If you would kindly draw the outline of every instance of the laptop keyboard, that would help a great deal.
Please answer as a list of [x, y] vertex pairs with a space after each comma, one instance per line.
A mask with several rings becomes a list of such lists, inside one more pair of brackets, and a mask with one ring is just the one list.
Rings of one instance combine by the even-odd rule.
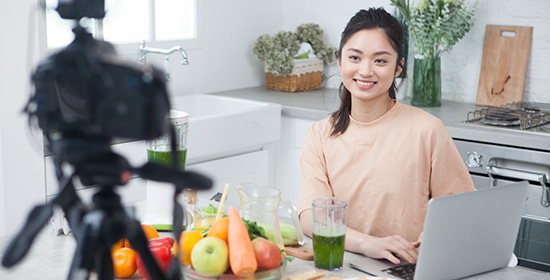
[[415, 264], [403, 264], [405, 265], [401, 265], [395, 266], [382, 270], [384, 272], [402, 279], [408, 280], [412, 280], [415, 272]]

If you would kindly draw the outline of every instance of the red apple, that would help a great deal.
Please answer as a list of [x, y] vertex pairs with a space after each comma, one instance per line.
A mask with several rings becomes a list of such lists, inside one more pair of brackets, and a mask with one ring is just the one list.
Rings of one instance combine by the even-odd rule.
[[266, 239], [261, 237], [258, 237], [252, 240], [252, 245], [258, 265], [258, 269], [263, 270], [268, 270], [276, 268], [280, 266], [282, 259], [282, 255], [281, 251], [277, 245]]

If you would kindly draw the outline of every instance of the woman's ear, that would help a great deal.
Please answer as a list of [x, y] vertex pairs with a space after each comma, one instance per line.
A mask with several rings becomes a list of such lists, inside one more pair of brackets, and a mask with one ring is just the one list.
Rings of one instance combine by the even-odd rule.
[[404, 65], [405, 61], [403, 57], [401, 60], [401, 64], [398, 64], [396, 68], [395, 75], [394, 77], [396, 78], [400, 75], [403, 70], [403, 67], [399, 65]]

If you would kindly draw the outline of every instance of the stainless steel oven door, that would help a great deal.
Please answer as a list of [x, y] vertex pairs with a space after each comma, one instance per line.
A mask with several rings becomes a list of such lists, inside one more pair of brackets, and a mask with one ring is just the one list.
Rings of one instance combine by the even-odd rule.
[[[518, 265], [543, 271], [550, 272], [550, 217], [548, 214], [550, 211], [549, 207], [543, 207], [540, 203], [540, 194], [543, 192], [541, 186], [530, 183], [529, 195], [524, 208], [514, 252], [518, 259]], [[500, 185], [512, 182], [511, 180], [499, 179], [493, 180], [487, 176], [471, 174], [471, 176], [477, 189], [490, 188], [494, 182], [497, 188]]]

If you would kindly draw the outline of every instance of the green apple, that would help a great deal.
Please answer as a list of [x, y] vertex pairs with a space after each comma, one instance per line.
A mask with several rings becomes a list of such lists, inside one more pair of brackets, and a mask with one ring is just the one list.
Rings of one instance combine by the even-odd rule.
[[213, 274], [223, 274], [229, 267], [228, 247], [225, 241], [217, 237], [211, 236], [202, 239], [196, 243], [191, 252], [191, 262], [194, 269], [199, 272]]

